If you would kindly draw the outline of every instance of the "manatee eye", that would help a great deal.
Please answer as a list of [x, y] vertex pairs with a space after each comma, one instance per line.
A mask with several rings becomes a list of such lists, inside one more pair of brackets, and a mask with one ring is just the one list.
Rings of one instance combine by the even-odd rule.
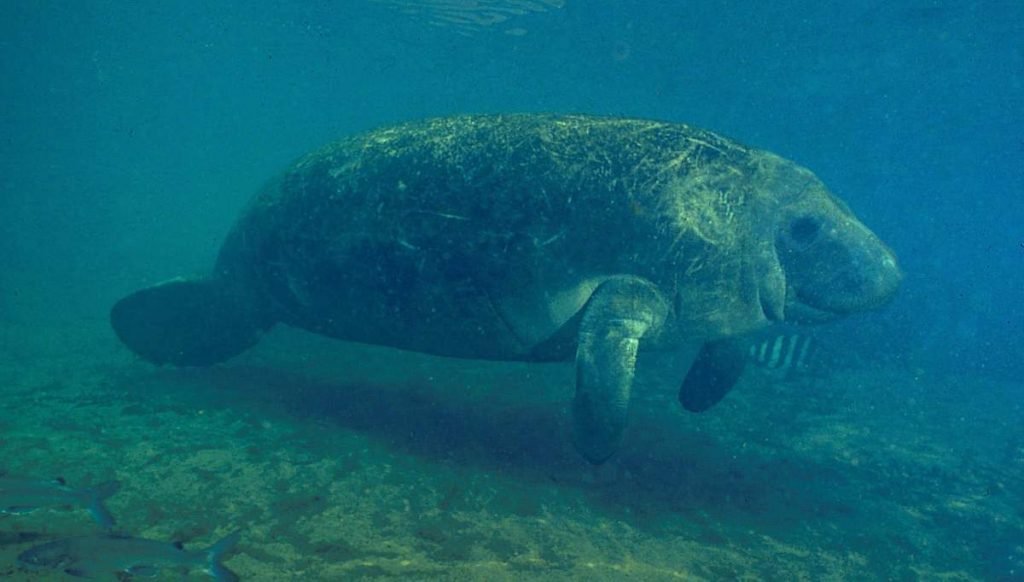
[[821, 229], [821, 223], [817, 219], [810, 217], [802, 217], [793, 221], [790, 226], [789, 233], [792, 240], [799, 245], [804, 246], [810, 244], [815, 241]]

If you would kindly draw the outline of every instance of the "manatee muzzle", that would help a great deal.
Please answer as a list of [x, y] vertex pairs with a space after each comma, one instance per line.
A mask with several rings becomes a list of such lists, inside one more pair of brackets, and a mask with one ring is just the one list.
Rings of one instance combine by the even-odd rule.
[[872, 232], [855, 220], [849, 219], [832, 224], [814, 217], [801, 217], [792, 221], [789, 226], [781, 231], [777, 239], [777, 251], [786, 274], [789, 302], [797, 304], [791, 308], [787, 304], [787, 317], [801, 319], [801, 308], [812, 318], [821, 319], [826, 313], [835, 316], [876, 308], [887, 302], [895, 293], [903, 277], [894, 254]]

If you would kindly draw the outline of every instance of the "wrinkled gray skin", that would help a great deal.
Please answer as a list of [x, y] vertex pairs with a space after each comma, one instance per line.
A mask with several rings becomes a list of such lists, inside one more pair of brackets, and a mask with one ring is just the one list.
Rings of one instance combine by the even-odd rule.
[[445, 118], [387, 128], [347, 139], [305, 157], [258, 195], [225, 242], [213, 276], [199, 281], [173, 281], [129, 296], [113, 308], [112, 323], [127, 345], [151, 362], [201, 366], [229, 358], [255, 343], [261, 333], [278, 321], [336, 338], [462, 358], [540, 361], [576, 358], [577, 391], [573, 407], [575, 445], [587, 459], [599, 463], [614, 453], [624, 430], [637, 350], [703, 346], [679, 394], [685, 408], [702, 411], [722, 398], [738, 377], [744, 357], [730, 340], [795, 313], [803, 320], [823, 320], [882, 305], [895, 291], [901, 278], [895, 257], [810, 171], [775, 156], [684, 125], [640, 120], [576, 116], [508, 115]]

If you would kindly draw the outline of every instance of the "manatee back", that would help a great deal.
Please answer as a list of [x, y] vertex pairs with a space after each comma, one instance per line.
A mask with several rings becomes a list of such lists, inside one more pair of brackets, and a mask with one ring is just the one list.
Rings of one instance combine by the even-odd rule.
[[[606, 277], [631, 274], [673, 287], [676, 265], [666, 260], [668, 245], [680, 254], [688, 243], [668, 230], [676, 226], [667, 216], [679, 209], [663, 200], [669, 183], [692, 168], [745, 163], [746, 149], [718, 136], [682, 125], [639, 120], [570, 116], [514, 115], [445, 118], [387, 128], [340, 141], [304, 158], [257, 197], [237, 229], [233, 248], [245, 246], [246, 263], [260, 265], [256, 277], [286, 323], [340, 338], [444, 354], [474, 357], [538, 357], [534, 348], [555, 336], [577, 313], [596, 284]], [[241, 261], [224, 260], [227, 269]]]

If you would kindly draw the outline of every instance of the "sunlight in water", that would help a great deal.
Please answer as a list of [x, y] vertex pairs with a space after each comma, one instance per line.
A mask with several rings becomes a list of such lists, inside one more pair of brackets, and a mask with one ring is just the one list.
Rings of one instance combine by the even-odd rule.
[[[451, 28], [462, 34], [472, 34], [493, 26], [502, 24], [519, 16], [562, 8], [565, 4], [564, 0], [371, 0], [374, 2], [390, 6], [409, 16], [420, 19], [431, 25]], [[528, 31], [524, 27], [514, 27], [504, 31], [508, 34], [520, 37]]]

